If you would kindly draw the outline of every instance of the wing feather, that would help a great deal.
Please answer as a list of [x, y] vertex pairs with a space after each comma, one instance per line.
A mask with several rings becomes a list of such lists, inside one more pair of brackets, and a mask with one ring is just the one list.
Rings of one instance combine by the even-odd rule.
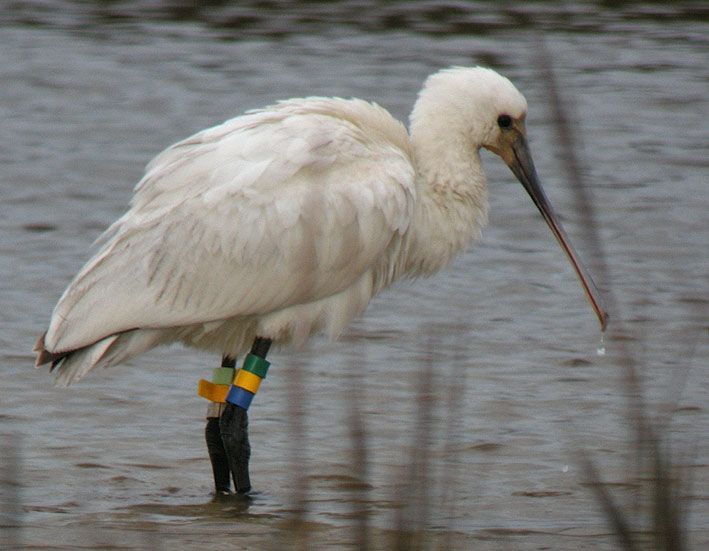
[[48, 351], [75, 350], [114, 334], [137, 328], [168, 328], [256, 314], [262, 315], [336, 294], [356, 282], [364, 272], [387, 260], [381, 257], [406, 232], [413, 208], [415, 178], [405, 129], [381, 108], [361, 101], [313, 98], [288, 102], [229, 121], [168, 148], [148, 165], [144, 178], [138, 183], [130, 210], [107, 230], [102, 247], [71, 283], [55, 309], [44, 343]]

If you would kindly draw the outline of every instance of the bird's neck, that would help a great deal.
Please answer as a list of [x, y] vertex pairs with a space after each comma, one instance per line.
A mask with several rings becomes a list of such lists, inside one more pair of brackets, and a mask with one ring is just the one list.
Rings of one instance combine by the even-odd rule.
[[422, 138], [412, 131], [411, 140], [417, 172], [417, 194], [416, 209], [409, 233], [405, 269], [408, 274], [415, 277], [431, 275], [449, 264], [457, 254], [465, 250], [479, 235], [481, 230], [487, 222], [488, 204], [488, 190], [477, 146], [464, 137], [427, 135]]

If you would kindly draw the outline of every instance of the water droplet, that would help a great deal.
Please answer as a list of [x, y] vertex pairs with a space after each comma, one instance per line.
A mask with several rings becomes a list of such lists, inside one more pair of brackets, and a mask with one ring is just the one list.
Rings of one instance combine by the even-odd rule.
[[605, 356], [606, 352], [606, 350], [604, 342], [604, 336], [602, 333], [601, 336], [600, 343], [597, 349], [597, 356], [601, 357]]

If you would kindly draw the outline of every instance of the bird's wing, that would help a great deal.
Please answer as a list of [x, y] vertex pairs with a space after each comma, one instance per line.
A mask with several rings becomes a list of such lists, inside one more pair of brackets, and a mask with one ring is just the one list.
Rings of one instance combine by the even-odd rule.
[[243, 116], [197, 134], [167, 149], [152, 161], [138, 186], [129, 211], [108, 229], [102, 247], [75, 278], [56, 305], [44, 343], [47, 351], [58, 352], [81, 348], [112, 334], [136, 328], [166, 328], [253, 314], [262, 314], [329, 296], [346, 288], [376, 263], [390, 244], [406, 231], [413, 211], [415, 177], [405, 129], [381, 108], [364, 102], [313, 98], [285, 103]]

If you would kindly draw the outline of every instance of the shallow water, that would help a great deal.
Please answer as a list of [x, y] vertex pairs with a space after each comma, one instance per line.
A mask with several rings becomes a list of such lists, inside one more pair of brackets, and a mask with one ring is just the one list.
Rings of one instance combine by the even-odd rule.
[[[373, 548], [385, 545], [403, 528], [450, 548], [611, 549], [614, 541], [580, 469], [578, 451], [588, 452], [623, 503], [641, 504], [622, 363], [634, 356], [651, 415], [661, 418], [684, 475], [690, 477], [687, 528], [697, 549], [709, 543], [707, 321], [709, 194], [707, 190], [709, 14], [702, 2], [633, 4], [610, 11], [601, 2], [527, 3], [518, 8], [482, 3], [391, 2], [384, 8], [369, 2], [290, 4], [278, 10], [256, 3], [195, 8], [186, 2], [13, 2], [0, 10], [0, 161], [0, 317], [2, 494], [0, 547], [129, 549], [264, 548], [310, 545], [349, 548], [366, 532]], [[251, 410], [253, 500], [212, 500], [210, 469], [202, 436], [205, 403], [196, 394], [196, 384], [219, 359], [177, 347], [157, 350], [118, 368], [94, 373], [68, 390], [53, 388], [47, 372], [33, 370], [32, 348], [62, 290], [87, 258], [89, 245], [124, 210], [144, 165], [165, 146], [195, 131], [280, 98], [313, 94], [361, 97], [377, 101], [405, 121], [424, 76], [444, 66], [481, 64], [499, 68], [525, 92], [531, 108], [528, 121], [537, 168], [577, 247], [608, 296], [613, 318], [601, 357], [598, 325], [568, 264], [521, 187], [497, 158], [484, 156], [491, 187], [491, 221], [481, 240], [447, 272], [425, 281], [399, 284], [376, 300], [336, 344], [317, 339], [299, 353], [272, 353], [273, 367]], [[536, 50], [540, 35], [547, 42], [563, 97], [569, 99], [607, 267], [579, 219]]]

